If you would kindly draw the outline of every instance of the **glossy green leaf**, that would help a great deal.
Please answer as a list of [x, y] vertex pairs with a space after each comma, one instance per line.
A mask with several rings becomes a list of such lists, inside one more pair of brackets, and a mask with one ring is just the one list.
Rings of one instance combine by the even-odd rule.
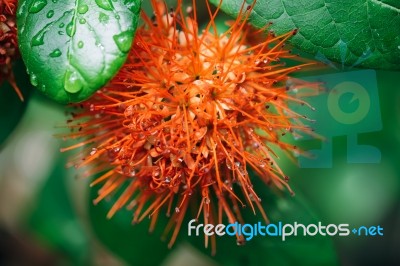
[[132, 42], [138, 22], [141, 0], [119, 0], [115, 1], [107, 0], [82, 0], [78, 1], [62, 0], [21, 0], [19, 4], [17, 17], [19, 44], [22, 56], [27, 66], [32, 84], [49, 97], [61, 103], [76, 102], [83, 101], [104, 85], [114, 76], [125, 61]]
[[[180, 233], [173, 249], [179, 247], [182, 243], [191, 245], [195, 247], [220, 265], [230, 265], [235, 266], [246, 265], [250, 266], [257, 265], [292, 265], [300, 263], [310, 265], [337, 265], [337, 260], [332, 241], [329, 237], [292, 237], [283, 242], [279, 237], [257, 236], [243, 246], [238, 246], [235, 237], [222, 236], [217, 239], [217, 255], [212, 257], [210, 249], [205, 249], [203, 236], [187, 236], [187, 224], [194, 217], [190, 215], [198, 210], [188, 210], [186, 219], [183, 223]], [[98, 238], [113, 252], [125, 260], [131, 265], [159, 265], [168, 255], [172, 251], [167, 248], [167, 242], [161, 241], [161, 236], [168, 220], [164, 215], [160, 214], [155, 231], [151, 235], [148, 231], [150, 220], [145, 220], [139, 224], [131, 225], [132, 212], [124, 209], [119, 211], [112, 219], [107, 219], [106, 215], [116, 198], [111, 197], [95, 206], [90, 202], [90, 220], [94, 231]], [[289, 223], [300, 222], [306, 224], [313, 223], [318, 224], [319, 218], [308, 208], [306, 203], [301, 196], [291, 197], [286, 194], [272, 193], [269, 188], [260, 182], [256, 182], [254, 186], [258, 191], [271, 222], [276, 223], [280, 221]], [[247, 223], [255, 223], [259, 221], [263, 223], [260, 215], [255, 216], [249, 207], [242, 210]], [[91, 190], [93, 200], [97, 194], [97, 188]]]
[[30, 90], [33, 88], [29, 82], [29, 78], [26, 73], [26, 69], [21, 59], [20, 61], [15, 62], [13, 66], [14, 75], [17, 77], [16, 80], [18, 86], [24, 98], [24, 101], [21, 101], [14, 89], [8, 82], [9, 81], [4, 81], [0, 86], [0, 147], [9, 135], [14, 129], [23, 115], [29, 98]]
[[[296, 47], [303, 51], [307, 52], [324, 61], [330, 60], [348, 65], [358, 65], [369, 68], [400, 69], [400, 6], [398, 0], [387, 0], [383, 1], [373, 0], [355, 0], [351, 1], [345, 0], [313, 0], [309, 1], [275, 0], [258, 0], [250, 17], [250, 23], [258, 27], [263, 27], [269, 22], [274, 22], [270, 29], [281, 35], [294, 29], [299, 29], [298, 34], [291, 38], [290, 42]], [[244, 0], [223, 0], [221, 9], [236, 18]], [[221, 0], [211, 0], [214, 4], [218, 4]], [[247, 4], [253, 2], [248, 0]]]

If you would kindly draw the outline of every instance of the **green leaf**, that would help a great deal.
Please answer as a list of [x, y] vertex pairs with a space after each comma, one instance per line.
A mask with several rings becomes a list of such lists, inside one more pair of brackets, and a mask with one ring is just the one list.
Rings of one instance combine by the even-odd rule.
[[19, 4], [17, 17], [19, 44], [22, 56], [27, 66], [32, 84], [49, 97], [61, 103], [76, 102], [82, 101], [88, 98], [97, 90], [103, 86], [114, 76], [125, 61], [132, 42], [138, 22], [141, 0], [119, 0], [115, 1], [107, 0], [79, 0], [75, 1], [67, 0], [52, 1], [48, 0], [21, 0]]
[[30, 90], [33, 88], [29, 82], [29, 78], [27, 74], [26, 75], [26, 70], [22, 60], [19, 60], [13, 64], [13, 71], [16, 78], [16, 82], [24, 98], [24, 101], [21, 101], [14, 89], [8, 82], [9, 81], [4, 81], [0, 86], [0, 147], [9, 135], [14, 129], [17, 125], [19, 121], [22, 117], [26, 108], [29, 98]]
[[[307, 265], [337, 265], [337, 260], [332, 241], [329, 237], [289, 237], [284, 243], [279, 237], [257, 236], [243, 246], [238, 246], [235, 237], [222, 236], [217, 239], [217, 255], [212, 257], [210, 249], [204, 249], [204, 236], [187, 236], [187, 224], [193, 217], [190, 213], [196, 214], [197, 210], [189, 210], [177, 240], [172, 249], [176, 248], [183, 244], [190, 244], [221, 265], [230, 265], [234, 266], [247, 265], [292, 265], [301, 263]], [[115, 201], [115, 197], [111, 197], [95, 206], [90, 202], [90, 219], [93, 230], [97, 236], [109, 249], [132, 265], [159, 265], [172, 250], [168, 250], [166, 242], [161, 241], [160, 237], [168, 221], [166, 217], [160, 213], [154, 233], [148, 234], [149, 218], [138, 224], [131, 225], [132, 212], [125, 209], [120, 210], [110, 219], [106, 219], [106, 215]], [[283, 222], [292, 223], [296, 221], [307, 225], [311, 223], [318, 224], [319, 218], [309, 209], [308, 204], [300, 195], [293, 197], [279, 193], [274, 193], [259, 180], [255, 180], [254, 186], [262, 199], [265, 208], [269, 217], [273, 223]], [[253, 224], [263, 220], [261, 215], [254, 216], [250, 208], [246, 208], [241, 210], [247, 223]], [[93, 200], [98, 195], [96, 187], [90, 191]], [[150, 256], [153, 252], [156, 256]]]
[[[345, 0], [313, 0], [309, 1], [275, 0], [258, 0], [250, 17], [250, 23], [257, 27], [262, 27], [269, 22], [274, 22], [270, 29], [281, 35], [294, 29], [299, 29], [298, 34], [291, 38], [290, 42], [296, 47], [313, 55], [348, 65], [358, 65], [369, 68], [400, 69], [400, 6], [397, 0], [355, 0], [351, 1]], [[237, 16], [244, 0], [223, 0], [222, 9], [227, 13], [235, 17]], [[221, 0], [211, 0], [214, 4], [218, 4]]]

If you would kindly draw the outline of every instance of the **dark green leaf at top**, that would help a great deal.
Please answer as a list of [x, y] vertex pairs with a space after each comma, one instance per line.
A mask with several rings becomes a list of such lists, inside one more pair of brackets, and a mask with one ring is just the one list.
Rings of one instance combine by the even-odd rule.
[[125, 61], [135, 33], [139, 17], [141, 0], [21, 0], [19, 4], [17, 15], [18, 32], [20, 51], [29, 71], [31, 83], [46, 95], [60, 103], [79, 102], [88, 98], [97, 90], [103, 86], [114, 76]]
[[[309, 0], [294, 1], [290, 0], [258, 0], [250, 17], [250, 23], [257, 27], [262, 27], [271, 21], [273, 25], [269, 28], [278, 34], [282, 34], [295, 29], [299, 29], [298, 34], [291, 38], [290, 42], [299, 49], [312, 54], [324, 61], [330, 60], [352, 66], [358, 65], [370, 68], [393, 69], [400, 69], [400, 6], [398, 0]], [[244, 0], [223, 0], [221, 9], [236, 18]], [[214, 4], [218, 4], [221, 0], [211, 0]], [[247, 4], [254, 1], [247, 0]]]

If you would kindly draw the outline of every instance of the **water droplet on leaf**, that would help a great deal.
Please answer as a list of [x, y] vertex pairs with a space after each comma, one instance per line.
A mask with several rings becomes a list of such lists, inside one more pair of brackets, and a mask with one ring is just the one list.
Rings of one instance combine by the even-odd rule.
[[118, 48], [121, 52], [126, 53], [130, 50], [133, 38], [133, 32], [129, 30], [113, 36], [113, 38]]
[[70, 22], [67, 26], [66, 28], [66, 32], [68, 36], [73, 37], [76, 31], [76, 27], [74, 22]]
[[47, 4], [47, 0], [37, 0], [35, 1], [30, 5], [29, 10], [30, 13], [37, 13], [43, 9]]
[[62, 55], [62, 51], [61, 53], [60, 49], [56, 49], [52, 51], [49, 55], [50, 57], [54, 58], [58, 57]]
[[73, 71], [67, 70], [64, 79], [64, 90], [70, 93], [76, 93], [82, 90], [83, 86], [82, 81], [76, 71]]
[[113, 11], [112, 10], [114, 9], [111, 1], [109, 0], [95, 0], [96, 4], [101, 8], [105, 10]]
[[81, 14], [85, 14], [88, 10], [88, 6], [85, 4], [83, 4], [79, 6], [78, 9], [78, 13]]
[[84, 44], [82, 41], [79, 41], [78, 44], [78, 48], [83, 48]]
[[99, 15], [99, 22], [105, 24], [107, 24], [109, 20], [109, 16], [101, 12]]
[[46, 15], [47, 18], [49, 18], [53, 17], [54, 13], [53, 9], [52, 11], [51, 9]]
[[30, 81], [33, 86], [37, 86], [38, 84], [37, 76], [35, 74], [31, 74], [30, 77]]
[[31, 43], [32, 46], [39, 46], [44, 44], [44, 35], [46, 31], [42, 30], [40, 31], [32, 38]]

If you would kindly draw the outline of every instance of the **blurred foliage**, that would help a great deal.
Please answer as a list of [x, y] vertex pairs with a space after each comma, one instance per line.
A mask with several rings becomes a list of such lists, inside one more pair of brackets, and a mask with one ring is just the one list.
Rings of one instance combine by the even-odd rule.
[[40, 239], [47, 245], [53, 249], [65, 254], [74, 265], [86, 265], [90, 249], [87, 237], [80, 223], [76, 213], [77, 210], [73, 208], [72, 202], [67, 190], [66, 179], [70, 178], [65, 167], [66, 161], [66, 155], [57, 155], [58, 158], [55, 163], [54, 168], [51, 172], [44, 185], [39, 192], [35, 206], [27, 221], [29, 227], [34, 233]]
[[24, 101], [21, 101], [14, 89], [9, 83], [8, 81], [3, 81], [0, 85], [0, 123], [1, 127], [0, 132], [0, 150], [3, 143], [11, 132], [12, 132], [17, 125], [23, 114], [26, 108], [32, 86], [29, 81], [28, 75], [26, 73], [26, 69], [21, 59], [13, 63], [13, 70], [16, 77], [16, 82], [24, 98]]

